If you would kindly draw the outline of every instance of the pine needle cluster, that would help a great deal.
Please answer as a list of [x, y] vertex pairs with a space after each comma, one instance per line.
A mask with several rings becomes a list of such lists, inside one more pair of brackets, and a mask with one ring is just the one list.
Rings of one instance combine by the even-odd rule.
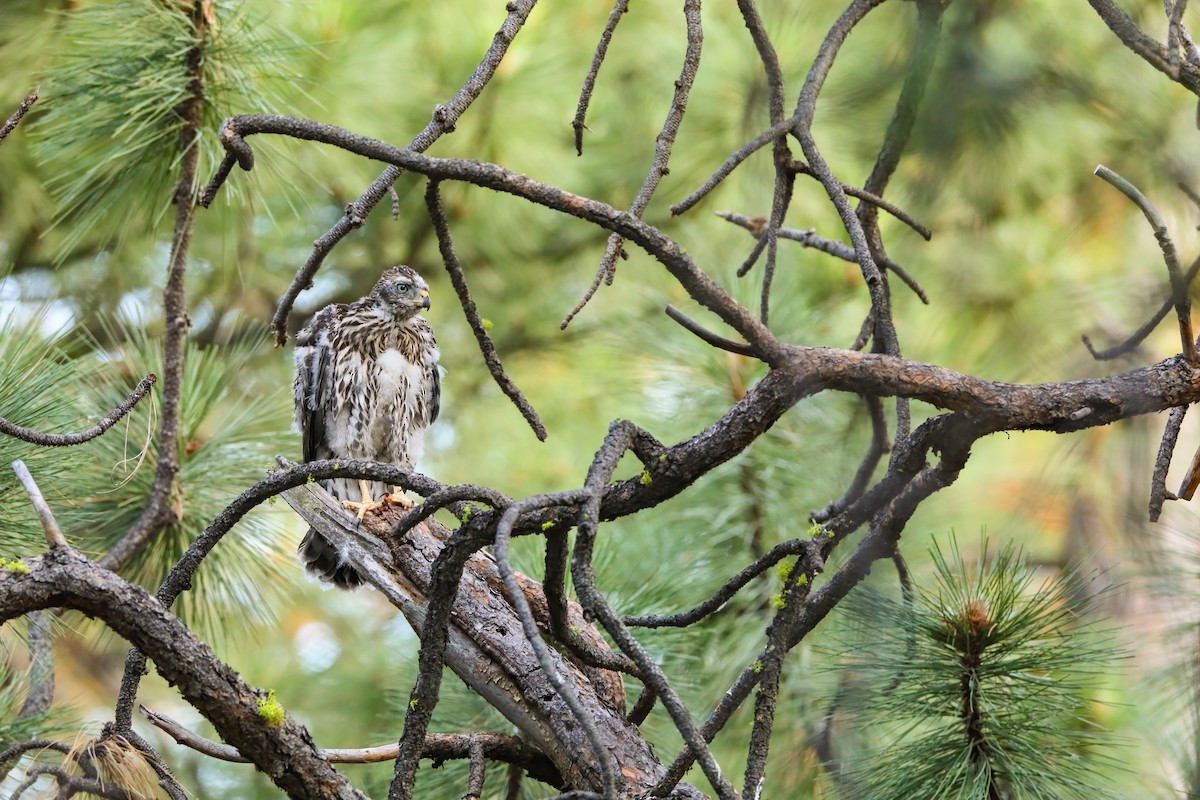
[[[155, 231], [171, 205], [177, 161], [188, 142], [182, 140], [186, 122], [179, 109], [192, 98], [201, 103], [201, 175], [207, 175], [221, 156], [216, 134], [222, 118], [230, 113], [263, 110], [276, 99], [263, 79], [283, 70], [283, 55], [297, 44], [266, 20], [253, 20], [231, 3], [209, 3], [208, 24], [194, 26], [186, 4], [144, 0], [114, 0], [63, 12], [62, 38], [70, 44], [45, 80], [41, 109], [47, 113], [32, 128], [38, 156], [52, 171], [50, 189], [60, 209], [56, 224], [69, 219], [58, 252], [63, 259], [87, 240], [100, 247]], [[189, 70], [189, 53], [200, 53], [202, 71], [198, 77]]]
[[[178, 437], [180, 468], [171, 495], [177, 519], [137, 555], [126, 571], [130, 578], [153, 590], [194, 539], [242, 490], [263, 478], [277, 456], [295, 446], [288, 430], [290, 405], [282, 384], [255, 379], [259, 369], [256, 344], [266, 336], [261, 331], [241, 337], [235, 344], [203, 347], [191, 342], [186, 348]], [[120, 425], [87, 445], [69, 483], [55, 489], [51, 502], [62, 508], [60, 521], [68, 532], [85, 533], [72, 543], [89, 554], [102, 554], [127, 532], [138, 516], [154, 479], [156, 423], [154, 405], [148, 397]], [[271, 621], [269, 594], [285, 591], [289, 583], [283, 574], [292, 561], [285, 531], [288, 515], [265, 506], [247, 515], [223, 540], [196, 577], [194, 588], [180, 597], [176, 611], [207, 636], [235, 635], [240, 626], [223, 624], [233, 608], [239, 620]], [[132, 384], [161, 363], [160, 344], [139, 329], [111, 330], [107, 338], [122, 344], [98, 351], [100, 367], [93, 391], [114, 405]]]
[[[24, 319], [12, 314], [0, 324], [0, 410], [0, 416], [19, 426], [45, 433], [63, 433], [87, 428], [96, 419], [88, 419], [99, 409], [96, 403], [84, 409], [85, 403], [63, 391], [63, 387], [87, 385], [91, 371], [86, 363], [68, 357], [69, 342], [58, 336], [42, 336], [39, 332], [47, 319], [48, 307]], [[35, 476], [59, 473], [71, 457], [67, 449], [41, 447], [10, 436], [0, 437], [0, 557], [14, 558], [36, 554], [45, 548], [45, 539], [35, 513], [11, 470], [12, 461], [24, 459]]]
[[1006, 798], [1096, 798], [1110, 796], [1104, 779], [1106, 734], [1089, 716], [1089, 692], [1114, 658], [1112, 646], [1101, 642], [1086, 621], [1090, 600], [1079, 590], [1080, 578], [1063, 572], [1035, 587], [1035, 572], [1011, 545], [992, 558], [971, 566], [955, 551], [949, 560], [936, 545], [932, 551], [933, 573], [923, 585], [919, 579], [907, 603], [864, 588], [845, 611], [856, 648], [845, 656], [853, 688], [845, 694], [846, 707], [875, 741], [869, 755], [851, 760], [839, 779], [845, 796], [859, 798], [945, 798], [991, 800]]

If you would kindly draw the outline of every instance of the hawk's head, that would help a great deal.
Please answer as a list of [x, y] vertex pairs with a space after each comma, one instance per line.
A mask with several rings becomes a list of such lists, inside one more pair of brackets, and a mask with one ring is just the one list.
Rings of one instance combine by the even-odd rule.
[[401, 321], [414, 317], [421, 311], [430, 307], [429, 291], [426, 282], [415, 270], [405, 265], [399, 265], [387, 269], [382, 275], [369, 296], [377, 305], [381, 306]]

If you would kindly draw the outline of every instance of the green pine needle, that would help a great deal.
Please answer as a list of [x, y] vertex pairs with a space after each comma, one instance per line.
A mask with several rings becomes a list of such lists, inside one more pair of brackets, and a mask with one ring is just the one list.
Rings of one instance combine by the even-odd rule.
[[[280, 384], [256, 381], [256, 342], [266, 341], [263, 335], [237, 337], [242, 344], [206, 347], [187, 344], [178, 436], [179, 471], [171, 500], [181, 518], [156, 537], [126, 569], [128, 577], [153, 590], [194, 539], [240, 492], [262, 479], [276, 456], [294, 446], [289, 431], [292, 402]], [[236, 634], [244, 625], [223, 626], [225, 615], [265, 623], [272, 620], [270, 597], [287, 589], [286, 569], [294, 557], [285, 543], [290, 511], [260, 507], [239, 522], [205, 561], [194, 582], [194, 588], [180, 597], [175, 610], [209, 639]], [[51, 501], [64, 507], [58, 519], [68, 533], [87, 531], [75, 544], [89, 553], [100, 554], [126, 533], [138, 517], [153, 481], [156, 443], [146, 440], [157, 433], [152, 403], [142, 402], [125, 421], [89, 445], [91, 459]], [[106, 338], [124, 343], [102, 354], [102, 393], [114, 404], [127, 390], [133, 377], [160, 370], [160, 346], [139, 329], [110, 331]]]
[[[223, 154], [216, 136], [221, 119], [232, 114], [283, 109], [282, 94], [294, 90], [295, 76], [285, 74], [285, 58], [301, 46], [267, 20], [251, 20], [239, 9], [218, 3], [217, 25], [205, 29], [199, 39], [188, 15], [175, 5], [154, 0], [120, 0], [87, 5], [64, 13], [63, 39], [70, 43], [62, 59], [45, 77], [40, 108], [46, 114], [31, 127], [38, 157], [53, 170], [49, 187], [60, 208], [55, 224], [66, 222], [57, 254], [61, 261], [86, 242], [101, 248], [156, 230], [171, 206], [178, 163], [186, 143], [181, 140], [184, 122], [177, 109], [198, 90], [202, 103], [200, 181], [212, 172]], [[187, 68], [188, 51], [198, 47], [202, 54], [202, 78], [198, 87]]]
[[934, 574], [916, 582], [910, 605], [865, 588], [852, 596], [845, 610], [857, 647], [844, 658], [857, 689], [846, 693], [845, 708], [878, 738], [877, 747], [867, 756], [852, 759], [844, 777], [845, 796], [869, 798], [1072, 798], [1092, 800], [1110, 795], [1102, 770], [1110, 765], [1103, 749], [1108, 737], [1088, 716], [1089, 692], [1114, 658], [1112, 648], [1100, 643], [1085, 621], [1091, 601], [1078, 591], [1080, 580], [1072, 574], [1061, 573], [1038, 586], [1021, 553], [1011, 546], [971, 567], [955, 552], [950, 560], [935, 546], [932, 552]]
[[[0, 324], [0, 415], [12, 423], [44, 433], [62, 433], [83, 430], [96, 421], [100, 405], [93, 397], [79, 403], [64, 387], [89, 385], [91, 372], [88, 366], [67, 356], [68, 342], [59, 337], [44, 337], [38, 334], [47, 318], [48, 307], [25, 319], [10, 316]], [[45, 539], [35, 513], [9, 465], [15, 460], [24, 459], [43, 490], [53, 477], [70, 471], [84, 459], [71, 448], [45, 448], [8, 436], [0, 436], [0, 552], [12, 557], [35, 555], [45, 549]]]

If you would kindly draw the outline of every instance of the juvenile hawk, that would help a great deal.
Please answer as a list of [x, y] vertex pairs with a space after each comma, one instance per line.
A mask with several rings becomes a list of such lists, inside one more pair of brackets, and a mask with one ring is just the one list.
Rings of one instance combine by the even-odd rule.
[[[322, 309], [296, 337], [295, 358], [297, 373], [294, 385], [296, 420], [302, 436], [304, 461], [337, 458], [377, 460], [410, 469], [423, 452], [424, 430], [438, 417], [440, 397], [439, 353], [431, 327], [418, 313], [431, 306], [427, 284], [412, 268], [402, 265], [386, 269], [369, 295], [350, 304], [333, 304]], [[310, 572], [342, 589], [356, 588], [363, 579], [323, 535], [310, 528], [298, 549]], [[393, 498], [384, 483], [344, 478], [323, 479], [320, 484], [349, 509], [355, 510], [359, 519], [387, 501], [407, 504], [400, 489]]]

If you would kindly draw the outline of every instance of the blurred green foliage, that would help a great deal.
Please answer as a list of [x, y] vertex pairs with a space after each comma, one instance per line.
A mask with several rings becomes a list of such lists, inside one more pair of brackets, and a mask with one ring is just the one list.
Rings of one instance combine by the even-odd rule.
[[[1103, 346], [1138, 326], [1167, 294], [1155, 240], [1134, 207], [1090, 174], [1102, 162], [1134, 181], [1163, 210], [1185, 260], [1198, 249], [1197, 215], [1175, 183], [1200, 187], [1193, 99], [1124, 49], [1088, 9], [1049, 0], [960, 0], [948, 10], [937, 66], [908, 151], [887, 195], [936, 232], [928, 244], [892, 218], [881, 222], [890, 254], [927, 288], [929, 307], [893, 280], [898, 331], [906, 355], [996, 380], [1035, 381], [1095, 376], [1174, 353], [1170, 329], [1116, 365], [1092, 362], [1077, 337], [1088, 332]], [[0, 5], [0, 117], [36, 85], [43, 98], [0, 154], [0, 416], [40, 430], [81, 430], [123, 396], [158, 360], [175, 121], [161, 110], [179, 90], [172, 56], [191, 43], [153, 0], [4, 0]], [[590, 283], [607, 235], [580, 222], [469, 186], [442, 186], [460, 258], [507, 369], [541, 413], [551, 437], [541, 445], [488, 377], [442, 270], [416, 176], [401, 177], [397, 221], [382, 206], [334, 251], [292, 315], [292, 330], [323, 304], [360, 297], [388, 264], [408, 262], [429, 278], [444, 367], [443, 410], [420, 467], [445, 483], [478, 482], [517, 496], [578, 486], [611, 419], [627, 416], [670, 443], [708, 426], [763, 373], [758, 364], [708, 348], [661, 315], [668, 302], [715, 326], [649, 258], [636, 250], [566, 332], [557, 325]], [[235, 173], [212, 210], [198, 212], [187, 282], [192, 323], [178, 493], [185, 515], [128, 572], [151, 587], [191, 538], [279, 455], [297, 452], [290, 426], [290, 353], [272, 349], [262, 326], [311, 247], [382, 167], [312, 144], [255, 137], [256, 170]], [[401, 0], [215, 1], [200, 179], [214, 171], [220, 117], [259, 110], [311, 117], [403, 145], [468, 78], [503, 17], [503, 4]], [[238, 526], [210, 558], [180, 608], [252, 684], [271, 688], [323, 746], [361, 746], [396, 739], [415, 670], [412, 631], [374, 595], [316, 591], [290, 555], [300, 531], [288, 513], [269, 508]], [[621, 207], [641, 186], [685, 49], [678, 3], [635, 3], [618, 28], [590, 108], [583, 157], [575, 156], [569, 123], [608, 3], [538, 6], [485, 93], [431, 153], [483, 159]], [[1028, 432], [980, 442], [960, 482], [924, 505], [904, 535], [919, 580], [924, 539], [958, 529], [1021, 542], [1049, 571], [1081, 559], [1129, 588], [1105, 595], [1104, 612], [1137, 624], [1138, 664], [1174, 659], [1139, 616], [1149, 609], [1139, 557], [1157, 554], [1165, 537], [1180, 549], [1197, 548], [1192, 512], [1173, 506], [1160, 530], [1143, 523], [1157, 420], [1139, 420], [1066, 438]], [[853, 398], [821, 394], [798, 407], [747, 452], [668, 505], [604, 527], [599, 547], [601, 584], [623, 613], [678, 610], [702, 600], [758, 551], [806, 531], [808, 514], [842, 493], [867, 442], [868, 416]], [[752, 158], [696, 209], [675, 220], [666, 211], [767, 123], [765, 80], [734, 4], [706, 4], [703, 60], [667, 177], [647, 213], [737, 297], [757, 308], [759, 271], [734, 277], [753, 240], [711, 212], [769, 213], [772, 171], [766, 151]], [[814, 133], [836, 173], [851, 183], [868, 174], [903, 77], [916, 15], [911, 3], [888, 2], [851, 35], [822, 94]], [[98, 552], [134, 518], [153, 471], [150, 460], [130, 472], [151, 427], [145, 405], [99, 441], [66, 451], [40, 451], [0, 438], [0, 464], [25, 457], [70, 534]], [[700, 718], [758, 649], [776, 585], [764, 577], [697, 631], [653, 631], [645, 637]], [[856, 266], [783, 242], [773, 296], [772, 328], [787, 341], [847, 347], [869, 306]], [[764, 797], [827, 797], [812, 738], [837, 687], [807, 642], [789, 660]], [[1147, 723], [1141, 702], [1154, 696], [1135, 669], [1114, 676], [1105, 724], [1131, 737], [1129, 786], [1181, 783], [1157, 736], [1191, 723], [1177, 703], [1173, 725]], [[104, 717], [124, 647], [85, 628], [58, 641], [61, 692]], [[763, 0], [760, 6], [794, 94], [841, 3]], [[162, 742], [185, 784], [203, 798], [277, 796], [249, 767], [214, 763]], [[41, 532], [13, 480], [0, 476], [0, 555], [35, 554]], [[787, 225], [844, 239], [820, 185], [800, 179]], [[451, 678], [437, 729], [505, 725]], [[464, 788], [461, 764], [419, 774], [422, 797], [459, 797]], [[750, 711], [743, 710], [715, 746], [736, 784]], [[155, 679], [144, 690], [146, 702], [202, 730], [202, 722]], [[113, 84], [146, 98], [145, 115], [126, 115], [103, 94]], [[645, 726], [665, 758], [681, 743], [657, 711]], [[1165, 36], [1160, 3], [1126, 3], [1154, 35]], [[388, 764], [346, 770], [377, 794], [392, 771]], [[540, 573], [539, 544], [520, 540], [515, 553], [526, 572]], [[500, 797], [499, 768], [491, 768], [488, 793]]]

